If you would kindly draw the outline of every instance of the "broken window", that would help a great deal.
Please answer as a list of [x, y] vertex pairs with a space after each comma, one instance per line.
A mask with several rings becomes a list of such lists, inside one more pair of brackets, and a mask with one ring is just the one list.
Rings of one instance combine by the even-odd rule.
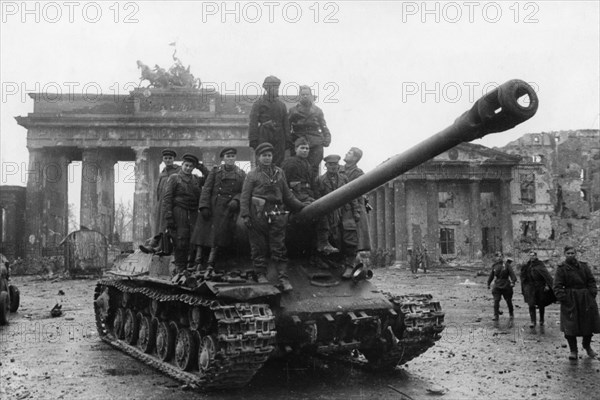
[[440, 228], [440, 244], [441, 254], [447, 255], [451, 255], [455, 254], [455, 248], [454, 229], [448, 228]]
[[453, 192], [438, 192], [439, 209], [440, 208], [454, 208], [454, 200], [455, 196]]
[[521, 239], [537, 239], [536, 221], [521, 221], [520, 223], [521, 235]]
[[533, 172], [528, 173], [520, 174], [520, 183], [521, 199], [521, 203], [526, 204], [534, 204], [536, 199], [535, 198], [535, 176]]
[[492, 254], [498, 251], [502, 251], [502, 243], [501, 239], [500, 230], [498, 227], [482, 227], [482, 251], [483, 255]]

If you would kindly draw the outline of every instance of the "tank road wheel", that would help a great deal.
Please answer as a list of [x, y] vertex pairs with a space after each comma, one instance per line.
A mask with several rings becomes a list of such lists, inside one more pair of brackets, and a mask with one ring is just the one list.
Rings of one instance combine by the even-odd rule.
[[201, 322], [201, 316], [202, 310], [198, 307], [191, 307], [189, 310], [188, 316], [190, 327], [193, 330], [198, 330], [200, 326]]
[[198, 362], [199, 368], [201, 372], [208, 372], [213, 365], [217, 349], [214, 339], [210, 336], [202, 336], [201, 339], [198, 354]]
[[139, 325], [139, 321], [136, 317], [136, 315], [132, 309], [127, 309], [125, 312], [125, 317], [123, 327], [124, 334], [124, 338], [126, 342], [132, 345], [135, 345], [138, 339]]
[[148, 354], [153, 350], [156, 340], [156, 326], [152, 321], [151, 317], [143, 315], [142, 313], [137, 313], [138, 325], [138, 334], [137, 345], [139, 349]]
[[159, 301], [153, 299], [150, 303], [150, 313], [152, 317], [156, 318], [158, 317]]
[[0, 325], [4, 325], [8, 324], [9, 304], [9, 296], [8, 292], [4, 291], [3, 291], [1, 292], [0, 293]]
[[183, 328], [178, 331], [175, 350], [175, 360], [178, 367], [185, 371], [189, 371], [195, 366], [198, 349], [198, 345], [195, 336], [189, 328]]
[[169, 361], [172, 357], [174, 352], [175, 338], [175, 333], [169, 323], [165, 321], [161, 321], [163, 322], [159, 322], [156, 337], [156, 350], [157, 354], [161, 360], [165, 361]]
[[124, 337], [124, 329], [125, 315], [125, 311], [123, 308], [119, 308], [116, 312], [113, 323], [113, 330], [115, 337], [119, 339], [123, 339]]
[[10, 306], [10, 312], [13, 313], [17, 311], [19, 307], [20, 303], [20, 294], [19, 290], [16, 286], [12, 285], [9, 285], [8, 290], [9, 288]]

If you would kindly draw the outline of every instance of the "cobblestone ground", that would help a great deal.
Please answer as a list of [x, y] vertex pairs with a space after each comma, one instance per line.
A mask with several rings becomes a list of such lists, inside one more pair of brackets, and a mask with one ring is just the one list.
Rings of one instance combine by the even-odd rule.
[[[269, 362], [256, 376], [248, 387], [242, 390], [205, 394], [187, 391], [177, 383], [104, 344], [98, 338], [93, 320], [92, 298], [95, 280], [45, 280], [29, 277], [14, 277], [13, 282], [21, 289], [21, 309], [10, 317], [10, 326], [0, 327], [0, 398], [15, 399], [259, 399], [421, 399], [435, 397], [446, 399], [600, 399], [600, 362], [581, 355], [577, 362], [568, 362], [566, 343], [559, 329], [559, 308], [557, 304], [548, 307], [545, 330], [529, 330], [527, 309], [518, 290], [515, 295], [516, 318], [510, 326], [506, 312], [497, 324], [491, 321], [492, 297], [486, 286], [486, 277], [476, 277], [475, 272], [459, 269], [436, 269], [427, 274], [412, 275], [402, 268], [376, 269], [373, 281], [380, 289], [396, 293], [431, 293], [442, 305], [447, 327], [441, 340], [425, 354], [387, 374], [375, 375], [349, 366], [315, 361], [293, 362], [286, 360]], [[58, 302], [62, 303], [63, 316], [51, 319], [49, 310]], [[600, 347], [595, 340], [592, 345], [599, 352]]]

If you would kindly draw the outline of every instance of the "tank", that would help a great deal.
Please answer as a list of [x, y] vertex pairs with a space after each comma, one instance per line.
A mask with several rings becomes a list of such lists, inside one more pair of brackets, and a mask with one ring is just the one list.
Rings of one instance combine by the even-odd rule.
[[[407, 362], [425, 352], [439, 340], [444, 327], [444, 314], [438, 301], [426, 294], [410, 294], [394, 295], [381, 292], [369, 280], [373, 273], [360, 264], [355, 267], [351, 280], [341, 280], [342, 269], [333, 258], [308, 256], [314, 222], [322, 216], [460, 143], [510, 129], [535, 115], [538, 104], [537, 96], [528, 83], [512, 79], [485, 95], [449, 127], [401, 154], [394, 156], [370, 172], [312, 203], [291, 218], [288, 225], [289, 275], [294, 291], [282, 293], [275, 284], [257, 284], [249, 255], [233, 256], [217, 265], [215, 269], [203, 271], [183, 285], [171, 284], [170, 257], [135, 252], [114, 265], [108, 278], [99, 281], [93, 294], [97, 329], [102, 340], [179, 381], [201, 390], [228, 389], [245, 386], [269, 358], [297, 354], [354, 360], [374, 370], [390, 369]], [[238, 223], [239, 237], [236, 248], [247, 248], [247, 234]], [[269, 271], [268, 277], [273, 283], [275, 271]], [[320, 268], [320, 262], [330, 266], [327, 270]]]

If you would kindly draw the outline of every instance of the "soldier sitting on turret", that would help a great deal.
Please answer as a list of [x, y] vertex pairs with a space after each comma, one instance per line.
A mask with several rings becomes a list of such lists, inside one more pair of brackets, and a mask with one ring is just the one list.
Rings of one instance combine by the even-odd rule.
[[304, 206], [292, 193], [288, 186], [283, 170], [273, 164], [273, 147], [269, 142], [258, 144], [255, 151], [257, 159], [257, 165], [247, 176], [244, 182], [241, 198], [241, 216], [249, 231], [249, 235], [253, 265], [257, 275], [258, 283], [268, 283], [267, 274], [267, 256], [269, 252], [276, 265], [279, 282], [283, 291], [289, 291], [293, 289], [289, 281], [287, 273], [287, 252], [285, 244], [285, 232], [288, 216], [283, 204], [295, 211], [301, 210]]

